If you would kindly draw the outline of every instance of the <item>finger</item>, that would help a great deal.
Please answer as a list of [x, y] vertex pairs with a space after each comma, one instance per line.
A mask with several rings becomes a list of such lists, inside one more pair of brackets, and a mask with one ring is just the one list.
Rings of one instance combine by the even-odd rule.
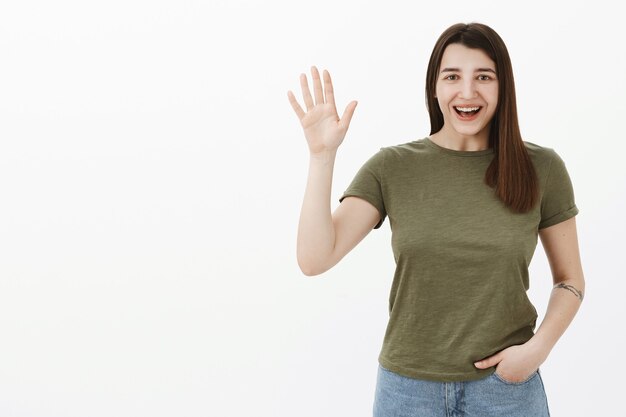
[[293, 93], [289, 90], [287, 95], [290, 103], [292, 107], [300, 120], [301, 119], [305, 116], [305, 113], [297, 101]]
[[326, 102], [332, 105], [334, 111], [337, 115], [337, 111], [335, 103], [334, 95], [334, 91], [330, 75], [328, 71], [324, 69], [323, 75], [324, 73], [324, 81]]
[[315, 100], [316, 104], [323, 104], [324, 102], [324, 98], [320, 76], [318, 70], [315, 66], [312, 66], [311, 70], [312, 74], [314, 88]]
[[500, 357], [499, 353], [497, 354], [482, 360], [475, 362], [475, 366], [479, 368], [487, 368], [495, 365], [500, 362]]
[[477, 368], [482, 369], [488, 367], [487, 364], [486, 360], [482, 360], [474, 363], [474, 364]]
[[303, 96], [307, 111], [311, 109], [314, 105], [312, 97], [310, 93], [306, 76], [303, 72], [300, 76], [300, 82]]
[[357, 101], [351, 101], [353, 102], [349, 103], [344, 112], [341, 119], [340, 124], [344, 127], [348, 127], [352, 118], [355, 109], [358, 103]]

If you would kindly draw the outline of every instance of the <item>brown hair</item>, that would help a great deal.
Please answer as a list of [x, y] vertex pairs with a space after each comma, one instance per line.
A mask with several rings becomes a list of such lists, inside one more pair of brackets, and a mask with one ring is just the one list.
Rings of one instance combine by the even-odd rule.
[[495, 62], [498, 82], [498, 103], [493, 117], [490, 123], [489, 145], [494, 151], [494, 157], [486, 171], [484, 180], [486, 184], [493, 188], [496, 195], [507, 206], [517, 212], [523, 213], [531, 210], [538, 200], [538, 180], [533, 164], [522, 140], [518, 122], [514, 81], [511, 61], [506, 47], [500, 36], [488, 26], [475, 22], [467, 24], [458, 23], [445, 30], [436, 42], [429, 61], [426, 78], [426, 104], [429, 112], [431, 125], [431, 135], [443, 128], [444, 120], [435, 95], [437, 78], [443, 54], [449, 44], [461, 44], [467, 47], [481, 49]]

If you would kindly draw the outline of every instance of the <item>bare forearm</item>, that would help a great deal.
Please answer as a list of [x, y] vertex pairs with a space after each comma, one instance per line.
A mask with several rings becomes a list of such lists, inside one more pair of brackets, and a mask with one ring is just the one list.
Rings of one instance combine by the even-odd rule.
[[572, 321], [578, 310], [584, 297], [584, 280], [580, 279], [576, 280], [565, 280], [555, 285], [552, 290], [545, 317], [535, 334], [528, 342], [528, 343], [540, 352], [545, 359], [559, 339], [564, 333]]
[[297, 257], [300, 268], [307, 275], [316, 275], [316, 266], [322, 264], [324, 260], [328, 258], [333, 251], [335, 239], [335, 234], [331, 211], [330, 203], [332, 180], [336, 151], [310, 156], [309, 170], [307, 183], [299, 222], [297, 244]]

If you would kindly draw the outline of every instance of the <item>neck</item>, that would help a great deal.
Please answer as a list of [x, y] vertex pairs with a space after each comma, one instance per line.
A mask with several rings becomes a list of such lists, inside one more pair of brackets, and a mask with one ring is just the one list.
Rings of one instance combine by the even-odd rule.
[[484, 150], [489, 148], [489, 131], [481, 132], [477, 135], [462, 135], [455, 132], [449, 132], [444, 126], [441, 130], [431, 135], [430, 134], [430, 139], [438, 145], [449, 149], [461, 151], [475, 151]]

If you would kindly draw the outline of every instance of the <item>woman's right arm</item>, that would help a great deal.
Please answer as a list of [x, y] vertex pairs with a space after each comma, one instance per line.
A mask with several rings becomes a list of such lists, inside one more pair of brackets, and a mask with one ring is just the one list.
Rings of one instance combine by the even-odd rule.
[[311, 69], [314, 86], [315, 104], [309, 91], [305, 73], [300, 78], [306, 112], [298, 104], [292, 92], [288, 90], [288, 98], [302, 125], [310, 153], [308, 178], [299, 222], [297, 244], [297, 260], [300, 268], [306, 276], [319, 275], [332, 267], [369, 233], [380, 217], [377, 209], [368, 202], [357, 197], [346, 197], [331, 216], [330, 207], [333, 169], [337, 151], [344, 138], [357, 103], [353, 101], [348, 104], [341, 120], [337, 115], [332, 84], [328, 71], [324, 70], [324, 92], [317, 69], [314, 65]]
[[353, 196], [346, 197], [331, 216], [330, 203], [332, 184], [332, 177], [336, 152], [328, 152], [317, 155], [311, 155], [309, 162], [309, 173], [299, 223], [297, 243], [297, 254], [298, 264], [303, 273], [308, 276], [318, 275], [332, 268], [370, 232], [380, 219], [380, 215], [377, 209], [370, 203], [360, 198]]

